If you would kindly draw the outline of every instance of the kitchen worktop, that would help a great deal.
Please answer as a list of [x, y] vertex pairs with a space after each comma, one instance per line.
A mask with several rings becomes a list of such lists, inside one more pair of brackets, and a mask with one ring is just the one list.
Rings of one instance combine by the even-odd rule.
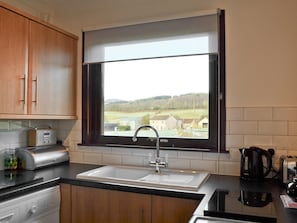
[[250, 182], [242, 181], [237, 177], [233, 176], [211, 175], [205, 183], [201, 185], [197, 192], [189, 191], [175, 191], [160, 189], [138, 187], [113, 184], [100, 183], [76, 179], [76, 174], [99, 167], [98, 165], [66, 163], [33, 171], [26, 171], [22, 170], [14, 172], [0, 171], [0, 202], [18, 196], [61, 183], [67, 183], [77, 185], [109, 189], [114, 190], [128, 191], [130, 192], [151, 194], [189, 198], [193, 199], [202, 200], [193, 215], [202, 215], [211, 197], [216, 190], [240, 191], [242, 190], [258, 192], [271, 192], [278, 223], [290, 223], [296, 222], [297, 216], [297, 210], [284, 208], [280, 199], [280, 194], [285, 194], [285, 190], [277, 180], [270, 179], [266, 179], [262, 182]]

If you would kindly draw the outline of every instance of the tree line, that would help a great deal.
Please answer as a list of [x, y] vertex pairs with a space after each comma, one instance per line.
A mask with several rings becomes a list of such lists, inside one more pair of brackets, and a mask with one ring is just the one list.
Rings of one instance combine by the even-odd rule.
[[177, 96], [172, 96], [164, 95], [132, 101], [114, 100], [116, 99], [110, 100], [105, 102], [105, 111], [109, 111], [132, 112], [137, 112], [151, 110], [168, 110], [191, 109], [201, 109], [208, 108], [208, 103], [209, 99], [207, 93], [188, 93], [190, 94], [185, 94]]

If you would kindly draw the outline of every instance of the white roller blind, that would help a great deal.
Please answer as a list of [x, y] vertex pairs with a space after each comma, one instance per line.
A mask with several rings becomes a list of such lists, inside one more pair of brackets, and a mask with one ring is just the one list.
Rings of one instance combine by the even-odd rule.
[[218, 22], [217, 14], [207, 15], [162, 21], [104, 29], [89, 31], [84, 32], [84, 63], [113, 61], [137, 59], [186, 55], [213, 53], [218, 52]]

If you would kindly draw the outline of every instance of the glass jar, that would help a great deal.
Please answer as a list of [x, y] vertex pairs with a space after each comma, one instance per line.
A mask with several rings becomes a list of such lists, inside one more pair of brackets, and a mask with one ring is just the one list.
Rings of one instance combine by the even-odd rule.
[[13, 149], [9, 149], [5, 151], [4, 160], [4, 166], [5, 170], [13, 170], [17, 169], [18, 163], [18, 162], [17, 158], [15, 154], [15, 150]]

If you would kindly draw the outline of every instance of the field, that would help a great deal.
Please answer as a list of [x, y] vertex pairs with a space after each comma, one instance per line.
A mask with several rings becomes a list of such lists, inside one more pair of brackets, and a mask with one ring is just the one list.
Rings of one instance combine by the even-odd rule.
[[124, 118], [141, 118], [147, 116], [151, 118], [154, 116], [159, 115], [171, 115], [179, 117], [181, 119], [197, 119], [199, 120], [204, 117], [208, 116], [208, 110], [206, 109], [185, 109], [181, 110], [173, 110], [153, 111], [151, 110], [139, 112], [132, 112], [130, 113], [124, 112], [106, 111], [104, 114], [105, 123], [120, 123], [120, 121]]

